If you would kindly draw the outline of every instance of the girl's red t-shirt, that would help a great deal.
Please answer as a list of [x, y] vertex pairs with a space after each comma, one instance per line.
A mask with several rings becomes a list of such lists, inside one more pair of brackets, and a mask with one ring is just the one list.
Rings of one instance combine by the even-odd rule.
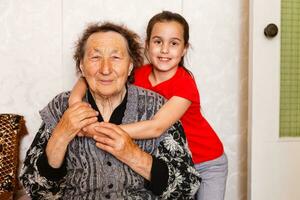
[[178, 68], [174, 76], [168, 80], [161, 83], [153, 87], [150, 82], [149, 79], [152, 70], [152, 66], [148, 64], [135, 69], [135, 80], [134, 84], [141, 87], [151, 90], [160, 94], [167, 99], [169, 99], [174, 96], [182, 97], [191, 101], [192, 103], [180, 120], [183, 126], [185, 132], [189, 147], [192, 153], [193, 160], [196, 164], [214, 159], [222, 155], [224, 151], [222, 143], [215, 132], [203, 116], [200, 111], [200, 99], [197, 87], [195, 81], [191, 75], [181, 67]]

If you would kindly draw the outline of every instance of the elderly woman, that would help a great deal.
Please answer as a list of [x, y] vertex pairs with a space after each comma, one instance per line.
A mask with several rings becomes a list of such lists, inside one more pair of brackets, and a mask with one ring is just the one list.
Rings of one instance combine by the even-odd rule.
[[[62, 93], [55, 97], [40, 113], [42, 120], [41, 126], [27, 154], [22, 170], [20, 179], [31, 199], [170, 199], [192, 199], [199, 186], [199, 179], [193, 165], [186, 143], [183, 131], [179, 123], [174, 124], [160, 138], [133, 141], [125, 131], [121, 129], [118, 125], [150, 119], [163, 104], [165, 100], [156, 93], [131, 85], [134, 67], [141, 65], [143, 60], [138, 36], [124, 27], [109, 23], [91, 25], [85, 30], [78, 43], [74, 58], [78, 69], [87, 82], [88, 88], [84, 102], [79, 102], [68, 107], [69, 92]], [[98, 123], [96, 130], [97, 134], [90, 137], [82, 137], [81, 130], [93, 123]]]

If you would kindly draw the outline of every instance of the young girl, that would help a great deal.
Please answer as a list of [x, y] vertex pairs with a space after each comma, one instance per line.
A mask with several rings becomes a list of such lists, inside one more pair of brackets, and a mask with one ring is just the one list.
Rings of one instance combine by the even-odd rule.
[[[189, 45], [189, 27], [187, 22], [180, 14], [164, 11], [152, 17], [147, 26], [147, 32], [145, 53], [150, 63], [135, 70], [135, 85], [154, 91], [162, 95], [168, 99], [167, 103], [159, 110], [152, 120], [140, 122], [133, 124], [121, 125], [123, 129], [127, 131], [130, 136], [135, 139], [146, 139], [160, 136], [167, 128], [180, 119], [183, 126], [192, 155], [195, 167], [200, 174], [202, 179], [201, 185], [197, 193], [197, 199], [202, 200], [223, 200], [224, 198], [228, 167], [227, 158], [224, 152], [222, 143], [212, 128], [200, 112], [200, 99], [196, 84], [191, 74], [184, 66], [183, 60]], [[69, 102], [71, 104], [81, 100], [81, 98], [85, 95], [86, 85], [82, 77], [74, 87]], [[93, 132], [93, 128], [88, 128], [84, 130], [88, 132]]]

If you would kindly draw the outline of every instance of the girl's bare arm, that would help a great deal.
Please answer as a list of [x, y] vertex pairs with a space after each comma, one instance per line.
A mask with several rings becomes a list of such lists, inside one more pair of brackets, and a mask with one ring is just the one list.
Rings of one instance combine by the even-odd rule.
[[68, 101], [69, 105], [70, 106], [77, 102], [81, 102], [83, 97], [84, 97], [85, 94], [87, 89], [87, 85], [85, 80], [82, 76], [81, 79], [80, 77], [74, 86], [71, 92], [71, 94]]
[[[191, 104], [190, 100], [178, 96], [174, 96], [167, 101], [151, 120], [141, 121], [136, 123], [128, 124], [123, 124], [119, 126], [126, 131], [132, 138], [137, 139], [145, 139], [159, 137], [167, 129], [182, 117], [187, 110]], [[82, 99], [86, 93], [87, 85], [84, 78], [80, 77], [72, 90], [69, 100], [69, 105], [82, 101]], [[95, 134], [95, 129], [96, 124], [91, 125], [83, 129], [85, 136], [91, 136]]]
[[191, 104], [191, 101], [181, 97], [175, 96], [171, 97], [156, 114], [153, 118], [153, 119], [130, 124], [124, 124], [120, 125], [122, 129], [124, 129], [132, 138], [137, 139], [146, 139], [158, 137], [167, 129], [182, 117], [183, 115], [187, 110]]

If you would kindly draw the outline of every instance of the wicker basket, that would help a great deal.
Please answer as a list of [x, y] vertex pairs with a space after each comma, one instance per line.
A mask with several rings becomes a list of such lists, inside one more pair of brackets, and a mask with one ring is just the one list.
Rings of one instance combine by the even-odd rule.
[[14, 114], [0, 114], [0, 200], [8, 200], [13, 199], [13, 192], [17, 189], [18, 185], [17, 177], [17, 173], [19, 158], [19, 141], [20, 137], [23, 133], [22, 129], [24, 128], [24, 121], [23, 116], [18, 115]]

